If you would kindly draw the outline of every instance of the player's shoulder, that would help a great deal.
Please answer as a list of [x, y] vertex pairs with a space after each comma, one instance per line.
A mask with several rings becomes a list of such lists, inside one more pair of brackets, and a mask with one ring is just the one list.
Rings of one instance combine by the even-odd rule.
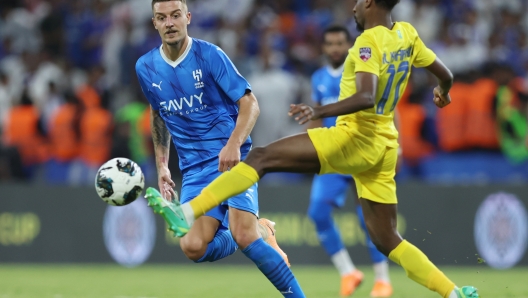
[[415, 27], [411, 24], [407, 22], [398, 22], [398, 30], [401, 30], [405, 32], [405, 36], [406, 36], [411, 39], [414, 39], [417, 35], [418, 37], [418, 33]]
[[204, 55], [209, 55], [214, 53], [217, 51], [222, 51], [220, 47], [210, 42], [203, 40], [195, 38], [193, 38], [193, 49], [195, 53], [198, 53]]
[[145, 69], [149, 67], [153, 67], [153, 61], [154, 55], [159, 54], [159, 47], [155, 47], [150, 51], [146, 53], [139, 58], [136, 63], [136, 71], [138, 72]]

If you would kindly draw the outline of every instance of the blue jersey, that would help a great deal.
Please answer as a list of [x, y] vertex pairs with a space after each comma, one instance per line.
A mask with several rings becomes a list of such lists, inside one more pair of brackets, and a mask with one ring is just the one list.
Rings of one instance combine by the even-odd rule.
[[[333, 69], [329, 67], [331, 66], [326, 66], [316, 71], [312, 76], [312, 99], [317, 103], [321, 105], [325, 105], [337, 102], [340, 92], [340, 83], [342, 75], [343, 68]], [[323, 126], [328, 127], [335, 126], [337, 117], [329, 117], [323, 119]]]
[[[227, 142], [235, 127], [238, 114], [238, 108], [237, 101], [252, 90], [249, 83], [242, 77], [225, 53], [217, 46], [207, 42], [189, 37], [189, 43], [183, 55], [176, 61], [172, 61], [165, 56], [161, 47], [152, 50], [140, 58], [136, 65], [136, 72], [143, 92], [154, 110], [158, 110], [168, 129], [178, 152], [180, 169], [184, 175], [198, 173], [213, 162], [218, 163], [218, 155]], [[251, 149], [251, 141], [249, 137], [241, 147], [241, 153], [244, 157]]]

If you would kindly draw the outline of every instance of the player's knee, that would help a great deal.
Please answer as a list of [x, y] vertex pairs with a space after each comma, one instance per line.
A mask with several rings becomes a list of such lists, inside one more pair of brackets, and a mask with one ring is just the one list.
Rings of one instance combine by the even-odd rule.
[[207, 243], [202, 239], [196, 237], [192, 238], [188, 237], [185, 237], [180, 240], [180, 246], [185, 255], [191, 260], [196, 261], [200, 260], [206, 252], [208, 243]]
[[234, 240], [241, 249], [244, 249], [260, 237], [260, 236], [256, 230], [254, 232], [252, 229], [238, 228], [233, 228], [235, 229], [231, 229], [232, 235]]
[[325, 212], [327, 208], [322, 208], [321, 204], [311, 204], [309, 208], [307, 213], [309, 218], [313, 221], [316, 226], [323, 224], [327, 221], [331, 219], [331, 214], [327, 212]]
[[265, 147], [257, 147], [252, 149], [244, 161], [246, 163], [252, 166], [256, 169], [259, 170], [261, 169], [265, 171], [266, 167], [266, 160], [268, 152], [267, 148]]

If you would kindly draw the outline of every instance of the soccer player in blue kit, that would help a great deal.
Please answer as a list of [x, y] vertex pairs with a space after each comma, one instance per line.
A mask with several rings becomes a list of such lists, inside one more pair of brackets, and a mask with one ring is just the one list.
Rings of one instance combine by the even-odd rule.
[[[259, 114], [258, 104], [249, 84], [240, 74], [225, 53], [217, 46], [188, 36], [187, 27], [192, 19], [185, 0], [152, 0], [153, 23], [162, 38], [162, 45], [143, 55], [136, 64], [136, 72], [143, 92], [151, 106], [151, 123], [160, 191], [149, 189], [146, 195], [150, 206], [168, 222], [167, 218], [174, 215], [162, 211], [163, 208], [172, 208], [181, 202], [170, 200], [176, 194], [168, 165], [170, 142], [172, 138], [178, 152], [180, 169], [183, 175], [181, 203], [190, 202], [208, 184], [221, 174], [238, 164], [250, 151], [252, 144], [249, 135]], [[305, 297], [289, 266], [287, 258], [276, 243], [274, 225], [270, 220], [258, 219], [258, 202], [257, 185], [255, 184], [245, 192], [230, 199], [195, 222], [180, 243], [182, 249], [186, 256], [195, 262], [216, 261], [232, 254], [240, 247], [243, 253], [256, 264], [259, 269], [284, 297]]]
[[[340, 208], [344, 205], [348, 188], [351, 186], [355, 189], [351, 175], [329, 174], [324, 175], [315, 175], [312, 185], [310, 203], [308, 214], [315, 225], [320, 242], [341, 275], [341, 284], [340, 295], [344, 297], [352, 295], [363, 279], [363, 273], [356, 269], [347, 250], [342, 241], [337, 227], [332, 217], [333, 208]], [[314, 73], [312, 77], [312, 98], [317, 106], [337, 103], [340, 92], [340, 84], [343, 70], [343, 66], [352, 42], [350, 32], [343, 26], [332, 26], [325, 30], [323, 36], [323, 52], [329, 63]], [[356, 211], [362, 228], [365, 232], [367, 245], [373, 265], [375, 274], [375, 285], [370, 293], [371, 297], [390, 297], [393, 291], [389, 278], [387, 257], [378, 251], [368, 235], [361, 207], [357, 202]], [[331, 117], [310, 122], [310, 128], [335, 126], [337, 117]]]

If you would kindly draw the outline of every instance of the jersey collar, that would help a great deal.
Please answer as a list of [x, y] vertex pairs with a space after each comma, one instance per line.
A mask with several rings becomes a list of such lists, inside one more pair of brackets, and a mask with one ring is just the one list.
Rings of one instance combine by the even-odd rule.
[[175, 61], [170, 60], [164, 53], [163, 50], [163, 45], [161, 45], [159, 49], [160, 51], [161, 56], [165, 62], [174, 68], [176, 68], [187, 56], [190, 51], [192, 44], [193, 40], [191, 37], [187, 37], [188, 39], [188, 43], [186, 48], [183, 54]]
[[329, 65], [327, 66], [327, 70], [330, 75], [334, 77], [338, 77], [342, 75], [344, 68], [344, 64], [343, 64], [337, 68], [334, 68]]

